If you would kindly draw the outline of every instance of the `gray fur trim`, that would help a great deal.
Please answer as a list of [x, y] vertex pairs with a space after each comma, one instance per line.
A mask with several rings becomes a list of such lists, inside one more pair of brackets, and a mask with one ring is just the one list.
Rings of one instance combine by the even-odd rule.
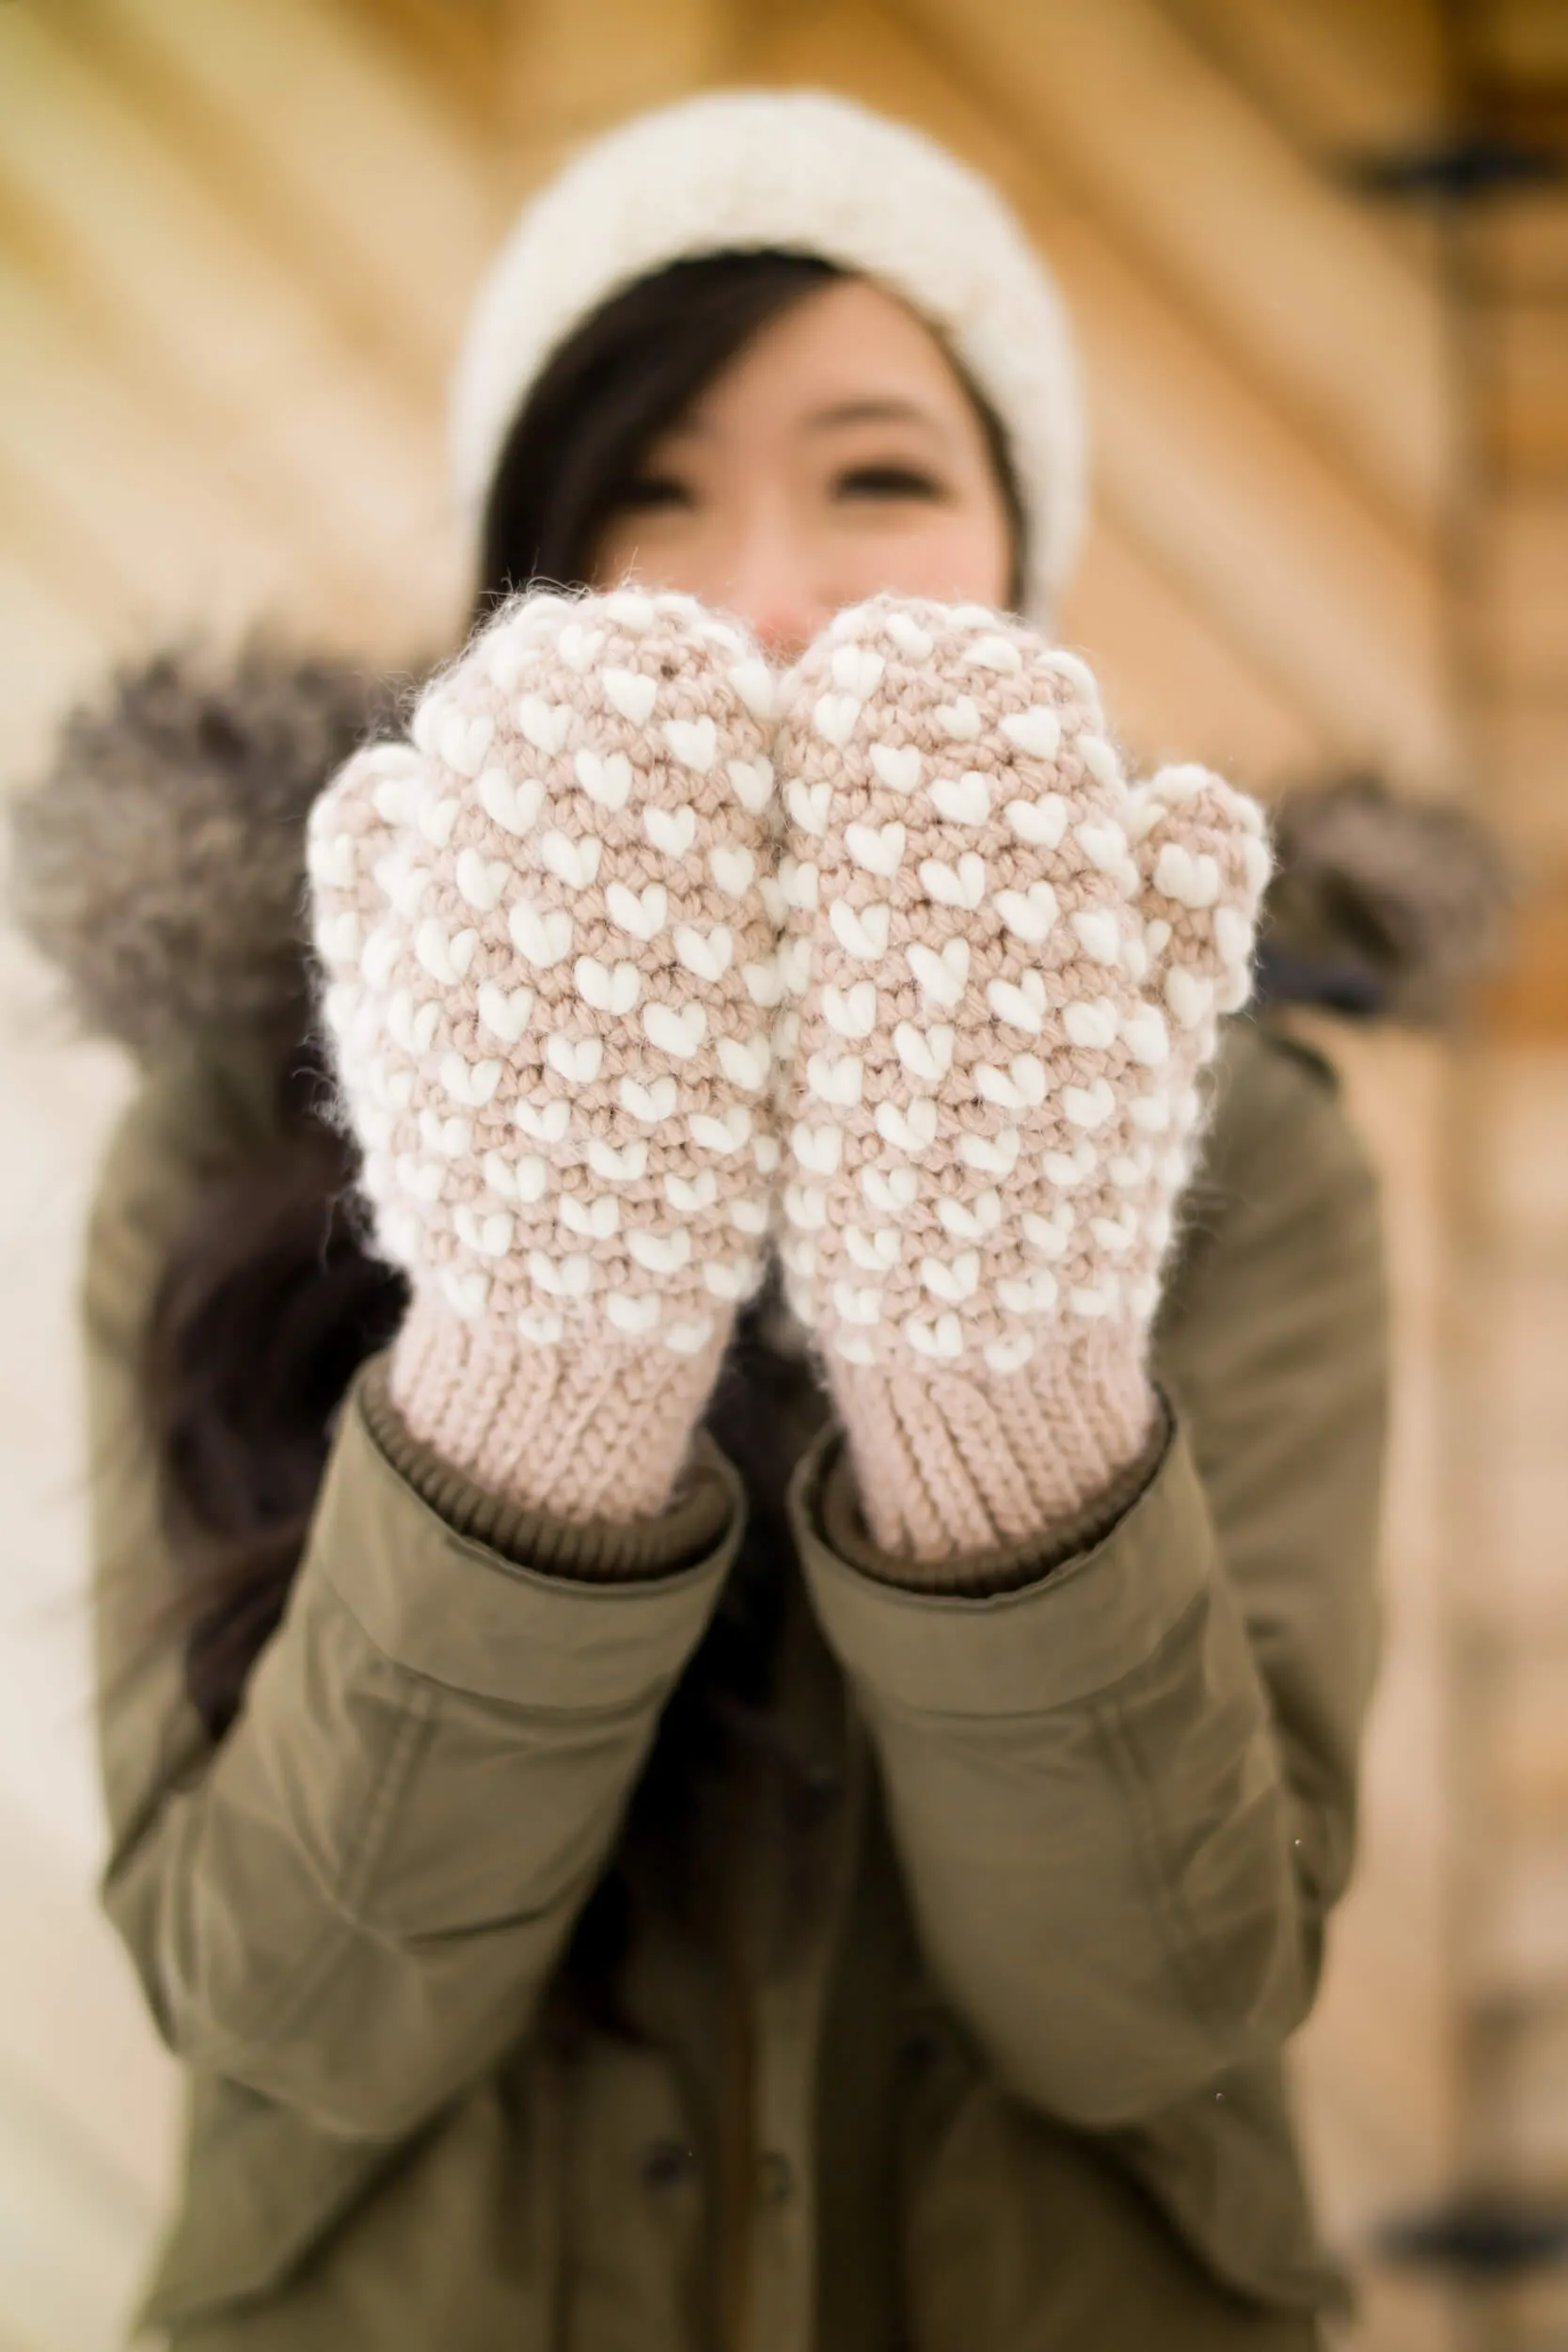
[[1452, 1016], [1467, 988], [1496, 962], [1502, 949], [1511, 886], [1501, 849], [1482, 822], [1455, 805], [1394, 794], [1375, 774], [1353, 772], [1285, 793], [1274, 805], [1272, 821], [1278, 868], [1268, 896], [1262, 930], [1265, 953], [1276, 947], [1304, 964], [1365, 979], [1377, 1010], [1389, 1019], [1418, 1025], [1440, 1023]]
[[[61, 973], [78, 1024], [151, 1061], [177, 1048], [193, 1030], [307, 1022], [309, 984], [304, 919], [303, 821], [311, 801], [356, 742], [398, 724], [428, 666], [388, 679], [339, 660], [308, 660], [260, 638], [230, 658], [186, 646], [119, 673], [103, 696], [70, 715], [49, 773], [12, 805], [11, 917]], [[1264, 947], [1297, 968], [1276, 996], [1332, 990], [1348, 974], [1382, 1013], [1411, 1021], [1439, 1020], [1497, 949], [1506, 892], [1499, 854], [1481, 827], [1454, 808], [1394, 796], [1374, 777], [1352, 776], [1286, 794], [1275, 811], [1279, 869], [1265, 904]]]
[[63, 977], [71, 1011], [83, 1029], [117, 1040], [145, 1060], [157, 1059], [197, 1027], [257, 1025], [303, 1012], [305, 1003], [303, 820], [313, 797], [356, 744], [395, 716], [398, 690], [345, 662], [306, 659], [258, 638], [232, 657], [184, 646], [118, 673], [103, 693], [67, 717], [49, 772], [13, 802], [9, 915]]

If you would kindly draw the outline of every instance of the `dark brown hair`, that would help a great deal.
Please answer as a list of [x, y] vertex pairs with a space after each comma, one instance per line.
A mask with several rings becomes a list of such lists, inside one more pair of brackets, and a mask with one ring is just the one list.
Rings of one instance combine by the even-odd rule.
[[[835, 265], [815, 255], [768, 250], [694, 257], [676, 262], [612, 295], [546, 362], [502, 447], [483, 518], [476, 616], [532, 580], [577, 585], [586, 580], [604, 527], [633, 483], [648, 450], [760, 330], [803, 298], [845, 276]], [[1025, 519], [1006, 437], [994, 411], [949, 355], [981, 423], [993, 473], [1006, 503], [1012, 552], [1011, 600], [1020, 601], [1026, 560]]]
[[407, 1300], [403, 1277], [365, 1249], [353, 1188], [355, 1169], [345, 1139], [320, 1115], [327, 1085], [309, 1041], [293, 1036], [277, 1046], [273, 1074], [275, 1141], [242, 1160], [217, 1158], [206, 1168], [191, 1215], [160, 1287], [148, 1336], [146, 1389], [158, 1449], [165, 1529], [183, 1573], [180, 1609], [187, 1690], [210, 1732], [220, 1739], [236, 1714], [252, 1664], [279, 1621], [301, 1555], [338, 1411], [357, 1365], [394, 1337]]
[[833, 265], [812, 255], [757, 252], [688, 258], [630, 284], [597, 310], [546, 363], [508, 435], [493, 475], [482, 526], [477, 615], [530, 581], [586, 582], [601, 532], [630, 485], [649, 449], [763, 326], [841, 275]]

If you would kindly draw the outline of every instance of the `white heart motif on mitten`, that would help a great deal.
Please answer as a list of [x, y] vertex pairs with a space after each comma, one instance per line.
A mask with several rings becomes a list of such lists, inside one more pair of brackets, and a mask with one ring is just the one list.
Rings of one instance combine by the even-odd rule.
[[1166, 768], [1141, 788], [1126, 781], [1085, 666], [1014, 619], [982, 609], [882, 598], [841, 614], [795, 672], [777, 750], [787, 821], [781, 876], [788, 935], [782, 959], [799, 1014], [783, 1083], [784, 1258], [794, 1309], [822, 1343], [840, 1399], [913, 1379], [925, 1403], [944, 1379], [955, 1414], [973, 1417], [977, 1391], [1005, 1411], [1081, 1366], [1121, 1364], [1135, 1393], [1179, 1195], [1188, 1179], [1201, 1106], [1197, 1074], [1215, 1048], [1216, 1016], [1245, 1001], [1255, 914], [1270, 866], [1260, 811], [1217, 777], [1196, 768]]
[[[769, 849], [771, 675], [746, 634], [684, 597], [625, 591], [578, 599], [534, 594], [509, 606], [420, 699], [409, 742], [371, 747], [352, 759], [312, 811], [309, 852], [327, 1025], [379, 1248], [412, 1277], [416, 1306], [399, 1349], [399, 1401], [490, 1474], [501, 1454], [572, 1438], [556, 1386], [556, 1432], [497, 1423], [458, 1435], [483, 1387], [475, 1349], [514, 1394], [545, 1375], [541, 1354], [569, 1351], [580, 1396], [679, 1394], [709, 1378], [736, 1305], [760, 1279], [777, 1152], [769, 1094], [778, 961], [762, 883]], [[602, 1408], [584, 1470], [602, 1476]], [[614, 1484], [580, 1504], [611, 1511], [624, 1499]], [[417, 1392], [455, 1390], [438, 1412]]]

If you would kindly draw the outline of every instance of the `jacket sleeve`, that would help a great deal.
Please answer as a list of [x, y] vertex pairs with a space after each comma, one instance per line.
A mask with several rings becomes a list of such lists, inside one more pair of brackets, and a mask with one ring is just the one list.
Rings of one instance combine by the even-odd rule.
[[192, 1188], [190, 1136], [211, 1136], [228, 1112], [192, 1102], [187, 1083], [153, 1080], [134, 1106], [110, 1152], [92, 1219], [85, 1290], [101, 1756], [111, 1827], [103, 1900], [130, 1949], [161, 2034], [180, 2058], [228, 2076], [348, 2138], [396, 2139], [425, 2120], [520, 2035], [607, 1855], [668, 1692], [704, 1630], [738, 1536], [739, 1487], [715, 1451], [704, 1452], [668, 1518], [635, 1533], [536, 1528], [401, 1438], [373, 1361], [350, 1391], [285, 1617], [254, 1667], [242, 1710], [220, 1745], [209, 1738], [184, 1692], [175, 1567], [160, 1530], [155, 1475], [142, 1424], [139, 1359], [148, 1310]]
[[858, 1536], [846, 1464], [826, 1444], [803, 1466], [795, 1502], [818, 1613], [852, 1680], [873, 1737], [928, 1963], [1007, 2087], [1067, 2122], [1099, 2130], [1139, 2122], [1235, 2068], [1272, 2058], [1308, 2009], [1319, 1979], [1326, 1913], [1344, 1886], [1352, 1859], [1357, 1745], [1378, 1645], [1376, 1555], [1386, 1397], [1385, 1318], [1376, 1184], [1327, 1084], [1287, 1050], [1244, 1034], [1231, 1057], [1205, 1176], [1189, 1207], [1195, 1231], [1171, 1292], [1158, 1365], [1171, 1411], [1165, 1443], [1137, 1499], [1092, 1541], [1025, 1563], [1006, 1588], [980, 1598], [912, 1589]]

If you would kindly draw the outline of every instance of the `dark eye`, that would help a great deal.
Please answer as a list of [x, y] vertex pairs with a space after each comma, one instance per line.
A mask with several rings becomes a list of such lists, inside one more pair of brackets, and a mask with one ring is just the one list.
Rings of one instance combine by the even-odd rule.
[[685, 506], [690, 503], [690, 494], [684, 485], [672, 477], [649, 475], [635, 480], [625, 485], [615, 501], [616, 510], [622, 512], [645, 512]]
[[840, 496], [883, 498], [904, 497], [936, 499], [942, 495], [941, 485], [932, 476], [913, 468], [898, 465], [875, 465], [852, 469], [839, 477], [835, 488]]

